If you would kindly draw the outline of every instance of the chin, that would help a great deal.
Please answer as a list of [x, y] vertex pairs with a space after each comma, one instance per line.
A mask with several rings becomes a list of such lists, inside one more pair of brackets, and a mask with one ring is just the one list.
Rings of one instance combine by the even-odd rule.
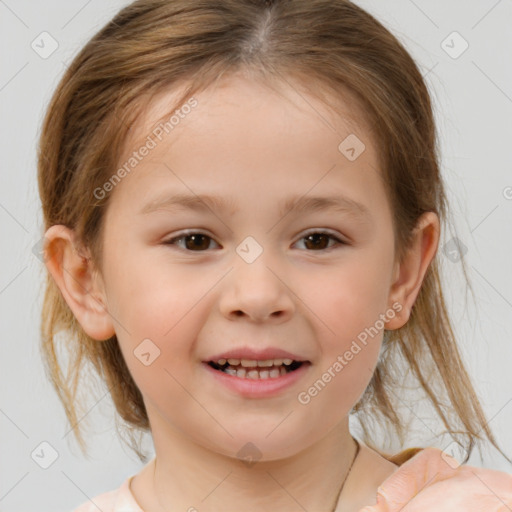
[[[238, 435], [232, 432], [234, 438], [229, 438], [229, 442], [222, 446], [212, 447], [210, 448], [223, 455], [243, 461], [249, 466], [256, 462], [269, 462], [286, 459], [297, 455], [304, 447], [301, 443], [300, 439], [292, 435], [278, 435], [276, 432], [267, 437], [266, 431], [258, 430], [252, 436], [250, 431], [246, 431], [242, 434]], [[293, 440], [293, 444], [289, 443]]]

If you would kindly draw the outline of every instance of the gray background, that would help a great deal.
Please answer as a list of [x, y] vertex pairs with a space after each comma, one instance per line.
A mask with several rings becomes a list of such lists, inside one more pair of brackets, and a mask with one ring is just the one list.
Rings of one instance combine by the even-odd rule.
[[[0, 224], [2, 249], [0, 253], [0, 311], [2, 339], [0, 414], [1, 447], [0, 468], [0, 511], [70, 511], [88, 498], [118, 487], [126, 477], [137, 472], [143, 466], [118, 440], [115, 433], [112, 404], [101, 388], [84, 420], [92, 428], [90, 461], [84, 458], [73, 440], [62, 408], [44, 375], [39, 352], [39, 313], [42, 299], [43, 265], [31, 251], [42, 235], [40, 207], [37, 191], [35, 149], [44, 110], [67, 64], [87, 40], [124, 5], [126, 1], [73, 0], [31, 1], [0, 0], [0, 30], [2, 62], [0, 76], [0, 121], [2, 125], [1, 151]], [[475, 308], [470, 302], [466, 307], [460, 279], [459, 265], [440, 253], [449, 287], [448, 298], [463, 354], [495, 434], [506, 453], [512, 456], [512, 371], [512, 274], [511, 270], [512, 160], [510, 149], [512, 130], [512, 2], [505, 0], [453, 1], [437, 0], [357, 0], [358, 4], [370, 11], [397, 35], [419, 64], [433, 96], [441, 138], [442, 164], [459, 236], [464, 245], [477, 300]], [[439, 431], [428, 410], [411, 406], [412, 430], [406, 446], [424, 445]], [[483, 461], [475, 451], [469, 464], [512, 472], [511, 466], [492, 448], [484, 451]], [[58, 42], [58, 49], [46, 59], [40, 57], [30, 45], [45, 30]], [[39, 466], [30, 455], [43, 442], [49, 442], [59, 456], [47, 470]], [[456, 30], [470, 47], [455, 59], [464, 42], [451, 35]], [[146, 435], [145, 446], [151, 451], [151, 440]]]

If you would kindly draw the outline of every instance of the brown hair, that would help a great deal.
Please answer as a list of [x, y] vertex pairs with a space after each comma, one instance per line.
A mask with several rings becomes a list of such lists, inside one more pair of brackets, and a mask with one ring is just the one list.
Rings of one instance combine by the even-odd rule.
[[[101, 232], [108, 199], [95, 200], [92, 192], [106, 182], [117, 166], [131, 127], [156, 95], [180, 84], [186, 85], [174, 108], [231, 71], [246, 70], [270, 83], [294, 79], [303, 86], [316, 85], [308, 91], [326, 102], [325, 92], [341, 99], [346, 91], [355, 98], [376, 140], [383, 178], [393, 214], [397, 258], [402, 259], [419, 215], [430, 210], [437, 213], [443, 225], [448, 223], [446, 198], [438, 161], [437, 138], [430, 96], [418, 67], [399, 41], [378, 20], [348, 0], [292, 0], [284, 1], [234, 0], [138, 0], [123, 9], [85, 45], [69, 66], [56, 89], [45, 116], [38, 151], [38, 180], [46, 229], [59, 223], [75, 230], [80, 241], [92, 250], [93, 260], [101, 269]], [[459, 353], [445, 303], [440, 278], [440, 262], [437, 254], [429, 267], [409, 320], [401, 329], [384, 332], [383, 352], [368, 388], [354, 408], [363, 427], [364, 443], [380, 452], [371, 421], [395, 432], [403, 445], [404, 421], [397, 408], [405, 366], [428, 398], [450, 435], [463, 435], [468, 460], [476, 440], [482, 440], [481, 431], [506, 458], [497, 445]], [[117, 411], [125, 421], [132, 449], [144, 460], [134, 435], [149, 429], [148, 418], [141, 395], [126, 366], [115, 336], [102, 342], [89, 338], [75, 319], [52, 278], [48, 275], [42, 315], [42, 348], [46, 370], [58, 394], [81, 450], [87, 452], [78, 418], [82, 405], [77, 392], [86, 363], [91, 363], [107, 385]], [[64, 375], [57, 353], [66, 350], [69, 361]], [[463, 257], [460, 266], [470, 288]], [[57, 334], [63, 337], [62, 349], [57, 348]]]

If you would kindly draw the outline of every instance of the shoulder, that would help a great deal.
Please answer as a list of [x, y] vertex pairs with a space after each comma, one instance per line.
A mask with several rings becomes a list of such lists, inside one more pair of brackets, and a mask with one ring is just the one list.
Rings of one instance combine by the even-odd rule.
[[401, 452], [397, 456], [405, 460], [395, 472], [382, 482], [377, 491], [377, 505], [363, 508], [360, 512], [394, 512], [400, 510], [409, 503], [414, 505], [414, 510], [420, 512], [434, 509], [439, 512], [457, 510], [468, 512], [498, 512], [512, 507], [512, 475], [508, 473], [459, 464], [456, 460], [439, 449], [430, 447], [423, 449], [413, 449], [407, 453]]
[[71, 512], [98, 512], [99, 509], [102, 512], [143, 512], [130, 491], [130, 482], [133, 476], [129, 476], [118, 489], [112, 490], [99, 495], [83, 503]]

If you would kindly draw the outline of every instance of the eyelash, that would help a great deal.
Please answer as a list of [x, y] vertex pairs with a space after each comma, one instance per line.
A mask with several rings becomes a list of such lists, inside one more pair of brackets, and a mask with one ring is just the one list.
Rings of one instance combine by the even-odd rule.
[[[306, 238], [311, 235], [319, 234], [323, 235], [327, 235], [329, 239], [333, 240], [337, 243], [333, 246], [329, 247], [325, 249], [307, 251], [310, 252], [324, 252], [329, 251], [339, 246], [348, 245], [350, 244], [342, 240], [333, 234], [328, 231], [317, 230], [313, 230], [305, 233], [299, 240], [302, 240]], [[212, 240], [214, 239], [207, 234], [197, 231], [192, 231], [183, 233], [178, 236], [163, 242], [164, 245], [177, 245], [176, 242], [184, 239], [190, 236], [195, 235], [201, 235]], [[186, 252], [207, 252], [204, 250], [196, 251], [192, 251], [182, 247], [177, 246], [182, 250]]]

